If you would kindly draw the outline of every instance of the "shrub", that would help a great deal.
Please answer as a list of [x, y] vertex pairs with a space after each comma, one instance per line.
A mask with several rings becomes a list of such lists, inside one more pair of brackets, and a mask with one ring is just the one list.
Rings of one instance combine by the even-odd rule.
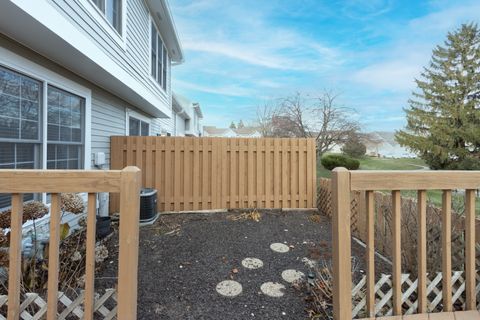
[[351, 157], [355, 158], [359, 158], [365, 155], [366, 153], [366, 146], [358, 139], [349, 139], [344, 145], [341, 149], [343, 153]]
[[326, 169], [331, 170], [332, 170], [337, 167], [344, 167], [350, 170], [356, 170], [360, 167], [360, 162], [357, 160], [349, 157], [345, 155], [337, 154], [328, 154], [330, 155], [326, 155], [321, 158], [321, 163]]

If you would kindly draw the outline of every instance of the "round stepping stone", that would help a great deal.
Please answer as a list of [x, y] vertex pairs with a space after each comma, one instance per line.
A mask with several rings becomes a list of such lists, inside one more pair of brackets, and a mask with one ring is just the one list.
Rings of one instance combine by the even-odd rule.
[[216, 289], [217, 292], [222, 295], [228, 297], [234, 297], [238, 295], [242, 292], [242, 285], [239, 283], [235, 281], [231, 280], [226, 280], [217, 284]]
[[289, 283], [292, 283], [300, 280], [305, 277], [304, 273], [301, 273], [303, 272], [292, 269], [288, 269], [284, 271], [283, 271], [281, 275], [283, 279], [284, 280]]
[[250, 257], [242, 260], [242, 266], [248, 269], [257, 269], [263, 267], [263, 263], [262, 260], [255, 258], [250, 258]]
[[286, 245], [282, 243], [274, 243], [270, 245], [270, 248], [274, 251], [280, 253], [285, 253], [289, 251], [289, 247]]
[[271, 297], [282, 297], [284, 294], [283, 290], [285, 290], [285, 286], [283, 284], [271, 282], [267, 282], [262, 284], [260, 288], [263, 294], [264, 294]]

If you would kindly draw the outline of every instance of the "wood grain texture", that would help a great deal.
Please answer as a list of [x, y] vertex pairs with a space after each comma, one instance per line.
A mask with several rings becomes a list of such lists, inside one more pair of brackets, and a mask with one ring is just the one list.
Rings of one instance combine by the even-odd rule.
[[138, 262], [139, 230], [140, 192], [141, 184], [141, 173], [139, 169], [135, 167], [127, 167], [122, 171], [120, 205], [119, 250], [118, 283], [118, 320], [125, 320], [136, 319], [137, 306]]
[[465, 192], [465, 229], [465, 273], [466, 277], [465, 281], [466, 285], [465, 287], [466, 295], [466, 310], [476, 310], [476, 296], [475, 292], [476, 282], [475, 259], [475, 190], [470, 189]]
[[21, 261], [22, 239], [23, 204], [23, 195], [17, 193], [12, 195], [11, 221], [10, 242], [9, 256], [8, 289], [8, 309], [7, 318], [8, 320], [19, 319], [20, 312], [19, 307], [20, 307], [21, 275]]
[[370, 318], [375, 316], [375, 265], [374, 261], [375, 255], [375, 244], [374, 246], [375, 238], [375, 220], [374, 193], [371, 191], [367, 191], [365, 195], [366, 199], [365, 203], [366, 207], [366, 232], [367, 236], [366, 249], [367, 280], [367, 292], [366, 296], [367, 302], [366, 306], [367, 310], [367, 314]]
[[[158, 211], [186, 211], [212, 209], [259, 208], [311, 208], [316, 206], [316, 154], [314, 139], [236, 138], [152, 137], [111, 137], [112, 169], [123, 169], [124, 165], [138, 165], [142, 170], [142, 182], [144, 187], [153, 187], [158, 190]], [[117, 212], [120, 208], [118, 195], [111, 195], [111, 212]]]
[[393, 190], [392, 193], [392, 200], [393, 230], [392, 259], [392, 274], [393, 296], [393, 315], [402, 315], [402, 305], [401, 298], [402, 300], [401, 277], [401, 195], [399, 190]]
[[452, 290], [451, 283], [452, 269], [451, 246], [451, 201], [452, 197], [451, 190], [444, 190], [442, 197], [442, 275], [442, 284], [443, 310], [448, 312], [452, 311]]
[[418, 274], [418, 290], [417, 288], [418, 296], [418, 313], [427, 313], [427, 298], [426, 294], [427, 286], [427, 238], [426, 215], [426, 199], [427, 195], [425, 190], [418, 190], [417, 207], [418, 216], [417, 245]]
[[357, 171], [351, 171], [351, 186], [352, 190], [428, 190], [437, 189], [441, 190], [462, 188], [469, 189], [476, 189], [480, 188], [480, 171], [383, 171], [379, 170], [371, 171], [365, 171], [359, 170]]
[[61, 210], [61, 205], [60, 194], [54, 192], [51, 196], [50, 219], [50, 236], [48, 256], [48, 272], [47, 295], [47, 320], [53, 320], [57, 318], [57, 306], [58, 288], [59, 256], [60, 234]]
[[92, 192], [120, 192], [120, 179], [121, 171], [117, 170], [106, 171], [92, 170], [20, 170], [0, 169], [0, 193], [39, 193], [43, 192], [50, 193], [64, 192], [69, 193]]
[[85, 320], [92, 320], [94, 311], [94, 298], [95, 260], [96, 234], [96, 193], [89, 193], [88, 196], [87, 227], [86, 233], [86, 250], [85, 257], [86, 261], [85, 274], [85, 291], [84, 314]]
[[344, 320], [351, 319], [352, 302], [351, 299], [351, 257], [350, 202], [350, 172], [343, 168], [337, 168], [332, 171], [332, 195], [333, 207], [332, 232], [333, 242], [332, 240], [333, 256], [333, 314], [335, 320]]

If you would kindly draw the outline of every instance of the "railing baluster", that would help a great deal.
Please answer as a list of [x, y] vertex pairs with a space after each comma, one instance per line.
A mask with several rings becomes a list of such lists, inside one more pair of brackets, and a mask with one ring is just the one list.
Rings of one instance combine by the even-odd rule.
[[419, 190], [418, 193], [417, 206], [418, 204], [418, 233], [417, 238], [418, 260], [418, 285], [417, 289], [418, 295], [418, 313], [427, 313], [427, 300], [426, 291], [427, 287], [426, 266], [427, 247], [426, 230], [426, 190]]
[[335, 320], [343, 320], [352, 319], [351, 272], [351, 247], [350, 212], [351, 208], [350, 199], [350, 172], [344, 168], [335, 168], [332, 173], [332, 191], [333, 213], [332, 228], [333, 239], [332, 243], [333, 251], [333, 312]]
[[466, 199], [465, 200], [465, 264], [466, 280], [465, 278], [466, 286], [466, 310], [476, 310], [476, 296], [475, 291], [476, 283], [475, 260], [475, 190], [471, 189], [467, 189], [465, 195]]
[[374, 199], [374, 191], [367, 191], [365, 196], [366, 200], [366, 211], [367, 219], [366, 217], [367, 225], [367, 260], [367, 312], [368, 316], [372, 318], [375, 317], [375, 266], [374, 261], [375, 251], [374, 242], [375, 222]]
[[452, 295], [451, 278], [452, 274], [451, 265], [451, 190], [444, 190], [442, 200], [442, 284], [443, 306], [443, 312], [452, 312]]
[[86, 243], [86, 259], [85, 282], [85, 300], [84, 307], [85, 305], [84, 318], [85, 320], [89, 320], [93, 319], [94, 305], [94, 285], [95, 263], [95, 256], [96, 234], [96, 193], [89, 193], [88, 196], [87, 228]]
[[392, 273], [393, 295], [393, 315], [402, 315], [402, 299], [401, 276], [401, 192], [395, 189], [392, 193], [393, 236], [392, 251], [392, 258], [393, 268]]
[[57, 318], [58, 289], [59, 255], [60, 233], [61, 211], [61, 205], [60, 194], [56, 193], [52, 193], [51, 196], [50, 219], [50, 239], [49, 244], [48, 267], [47, 301], [47, 320], [53, 320]]
[[9, 256], [8, 301], [8, 320], [19, 319], [20, 293], [21, 267], [22, 230], [23, 214], [23, 198], [22, 194], [13, 194], [12, 197], [11, 220], [10, 243]]

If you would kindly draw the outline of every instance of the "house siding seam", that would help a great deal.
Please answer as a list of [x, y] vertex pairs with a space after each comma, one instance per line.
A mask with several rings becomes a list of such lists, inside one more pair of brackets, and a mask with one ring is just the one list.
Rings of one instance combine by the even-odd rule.
[[150, 75], [149, 64], [150, 57], [149, 46], [149, 11], [145, 3], [141, 0], [126, 0], [125, 48], [104, 29], [88, 11], [84, 6], [94, 5], [86, 1], [72, 0], [48, 0], [55, 5], [53, 6], [74, 24], [78, 29], [91, 38], [93, 42], [133, 78], [140, 83], [147, 89], [155, 94], [163, 102], [165, 106], [170, 106], [170, 91], [169, 80], [167, 83], [167, 89], [165, 93]]

